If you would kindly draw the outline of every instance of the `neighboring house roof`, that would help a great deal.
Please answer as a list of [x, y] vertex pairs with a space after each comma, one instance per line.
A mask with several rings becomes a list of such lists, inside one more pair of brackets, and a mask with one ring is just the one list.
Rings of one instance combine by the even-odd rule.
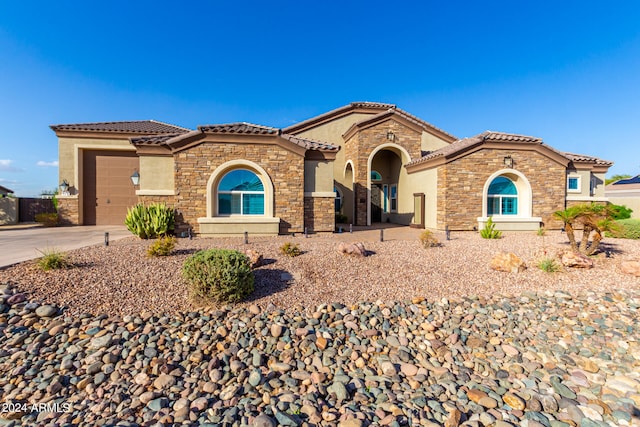
[[640, 175], [631, 178], [623, 179], [614, 182], [609, 185], [625, 185], [636, 184], [640, 184]]
[[236, 122], [236, 123], [208, 125], [198, 126], [198, 130], [205, 133], [246, 134], [276, 134], [280, 133], [280, 130], [276, 128], [253, 124], [245, 122]]
[[10, 194], [14, 193], [14, 191], [10, 189], [3, 186], [0, 186], [0, 193], [6, 194]]
[[153, 120], [148, 120], [144, 121], [128, 121], [106, 122], [67, 124], [51, 125], [50, 128], [55, 131], [73, 131], [111, 133], [136, 133], [149, 135], [160, 134], [176, 134], [189, 132], [189, 129]]

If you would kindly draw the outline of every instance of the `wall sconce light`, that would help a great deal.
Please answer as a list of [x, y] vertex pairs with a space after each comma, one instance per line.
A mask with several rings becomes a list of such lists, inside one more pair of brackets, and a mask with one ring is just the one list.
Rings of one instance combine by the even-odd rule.
[[139, 184], [140, 179], [140, 175], [138, 171], [136, 169], [130, 178], [134, 186], [138, 186]]
[[69, 185], [68, 181], [65, 179], [63, 179], [63, 180], [59, 185], [62, 194], [66, 194], [68, 191], [70, 186]]
[[510, 155], [505, 157], [504, 158], [504, 165], [509, 168], [512, 168], [513, 166], [513, 159]]
[[387, 133], [387, 139], [390, 141], [394, 141], [395, 139], [395, 134], [391, 131], [389, 130]]

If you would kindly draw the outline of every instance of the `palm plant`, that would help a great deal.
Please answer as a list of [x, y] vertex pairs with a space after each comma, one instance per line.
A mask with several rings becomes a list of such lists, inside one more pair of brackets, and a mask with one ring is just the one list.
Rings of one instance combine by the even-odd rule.
[[[562, 211], [558, 211], [554, 213], [555, 217], [563, 221], [571, 247], [574, 251], [582, 253], [586, 255], [592, 255], [597, 251], [606, 231], [614, 231], [617, 225], [613, 219], [614, 212], [609, 205], [601, 205], [594, 203], [588, 204], [583, 204], [570, 207]], [[582, 239], [578, 245], [575, 236], [575, 225], [581, 224], [583, 229]], [[589, 238], [593, 232], [593, 237], [589, 245]]]

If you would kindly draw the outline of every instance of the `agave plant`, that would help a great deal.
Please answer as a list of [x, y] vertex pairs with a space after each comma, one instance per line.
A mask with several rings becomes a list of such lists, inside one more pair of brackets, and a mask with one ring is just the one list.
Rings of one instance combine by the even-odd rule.
[[128, 209], [125, 224], [130, 232], [143, 239], [150, 239], [168, 235], [173, 231], [175, 222], [174, 211], [163, 203], [154, 203], [147, 206], [140, 203]]

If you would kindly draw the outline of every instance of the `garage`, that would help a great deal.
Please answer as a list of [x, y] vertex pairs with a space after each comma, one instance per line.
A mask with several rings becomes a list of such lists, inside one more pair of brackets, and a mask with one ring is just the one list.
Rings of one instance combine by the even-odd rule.
[[114, 151], [83, 150], [83, 184], [84, 188], [83, 203], [83, 224], [88, 225], [123, 225], [126, 215], [127, 209], [139, 202], [135, 192], [136, 188], [133, 184], [130, 177], [139, 167], [139, 159], [134, 152]]

